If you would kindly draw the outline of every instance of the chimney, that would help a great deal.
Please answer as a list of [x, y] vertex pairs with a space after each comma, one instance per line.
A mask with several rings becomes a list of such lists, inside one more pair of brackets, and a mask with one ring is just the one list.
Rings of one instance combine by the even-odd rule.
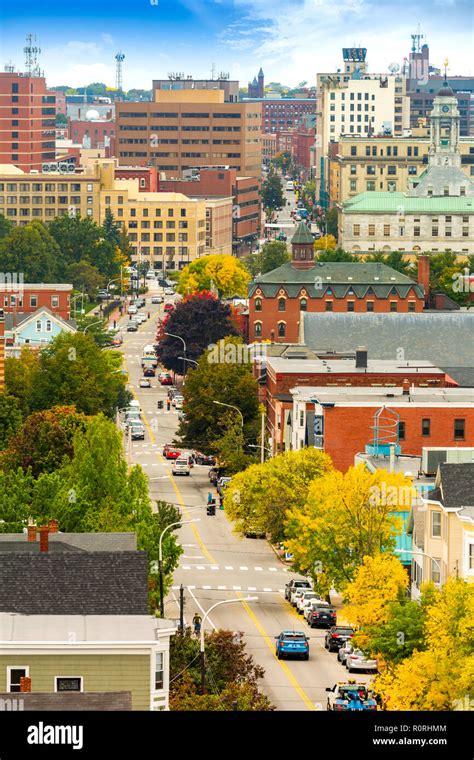
[[418, 283], [422, 285], [424, 289], [424, 297], [425, 305], [428, 305], [429, 299], [429, 292], [430, 270], [430, 259], [429, 255], [422, 254], [418, 257], [418, 261], [417, 278]]
[[54, 533], [58, 533], [58, 520], [54, 519], [50, 519], [48, 527], [49, 527], [49, 533], [53, 534]]
[[40, 532], [40, 552], [44, 553], [48, 553], [49, 535], [49, 526], [40, 526], [39, 530]]
[[36, 542], [37, 536], [37, 529], [36, 525], [28, 525], [27, 528], [27, 538], [28, 542]]
[[20, 692], [23, 693], [30, 693], [31, 691], [31, 677], [20, 677]]
[[403, 391], [403, 395], [409, 395], [410, 389], [410, 384], [409, 380], [405, 378], [403, 381], [402, 385]]
[[356, 350], [355, 357], [356, 365], [355, 363], [356, 369], [363, 369], [361, 368], [367, 369], [368, 363], [368, 351], [366, 347], [360, 346]]

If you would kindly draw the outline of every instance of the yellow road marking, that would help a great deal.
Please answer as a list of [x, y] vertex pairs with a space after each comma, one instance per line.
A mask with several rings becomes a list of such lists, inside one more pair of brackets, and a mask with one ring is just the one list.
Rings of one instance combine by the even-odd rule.
[[315, 711], [316, 709], [314, 704], [303, 689], [288, 666], [284, 661], [278, 659], [275, 654], [275, 646], [260, 622], [254, 612], [246, 602], [242, 600], [242, 605], [272, 653], [276, 661], [280, 666], [293, 687], [300, 697], [310, 710]]

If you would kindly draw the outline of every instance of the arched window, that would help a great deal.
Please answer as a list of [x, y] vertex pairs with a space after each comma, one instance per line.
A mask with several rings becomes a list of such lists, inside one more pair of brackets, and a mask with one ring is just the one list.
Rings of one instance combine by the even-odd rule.
[[255, 337], [261, 337], [262, 333], [262, 323], [260, 322], [255, 322], [254, 325], [254, 333]]
[[261, 311], [262, 309], [262, 302], [261, 298], [256, 298], [254, 304], [255, 302], [255, 311]]
[[285, 337], [286, 331], [286, 326], [284, 322], [279, 322], [278, 325], [278, 336], [281, 337]]
[[303, 311], [307, 311], [307, 300], [306, 298], [302, 298], [301, 300], [300, 298], [300, 310]]
[[52, 328], [52, 324], [50, 320], [47, 320], [46, 323], [46, 332], [51, 332]]
[[279, 298], [278, 303], [278, 309], [280, 312], [284, 312], [286, 309], [286, 299], [284, 298]]

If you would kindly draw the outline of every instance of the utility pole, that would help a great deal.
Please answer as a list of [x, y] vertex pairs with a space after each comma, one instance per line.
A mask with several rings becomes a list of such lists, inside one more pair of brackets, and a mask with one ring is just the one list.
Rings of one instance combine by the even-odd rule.
[[182, 583], [180, 586], [180, 627], [181, 635], [185, 634], [184, 633], [184, 587]]
[[262, 411], [261, 416], [261, 455], [260, 460], [263, 465], [265, 458], [265, 412]]

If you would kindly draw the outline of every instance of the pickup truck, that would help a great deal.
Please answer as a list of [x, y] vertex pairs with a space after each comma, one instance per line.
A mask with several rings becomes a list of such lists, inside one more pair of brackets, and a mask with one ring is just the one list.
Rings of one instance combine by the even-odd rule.
[[377, 711], [377, 704], [366, 684], [349, 681], [349, 682], [336, 684], [333, 688], [327, 687], [325, 692], [328, 692], [327, 703], [327, 711], [353, 711], [357, 710], [370, 711]]
[[286, 600], [290, 601], [291, 597], [291, 593], [298, 588], [305, 588], [311, 590], [312, 587], [310, 581], [295, 579], [291, 579], [285, 586], [285, 590], [284, 595]]

